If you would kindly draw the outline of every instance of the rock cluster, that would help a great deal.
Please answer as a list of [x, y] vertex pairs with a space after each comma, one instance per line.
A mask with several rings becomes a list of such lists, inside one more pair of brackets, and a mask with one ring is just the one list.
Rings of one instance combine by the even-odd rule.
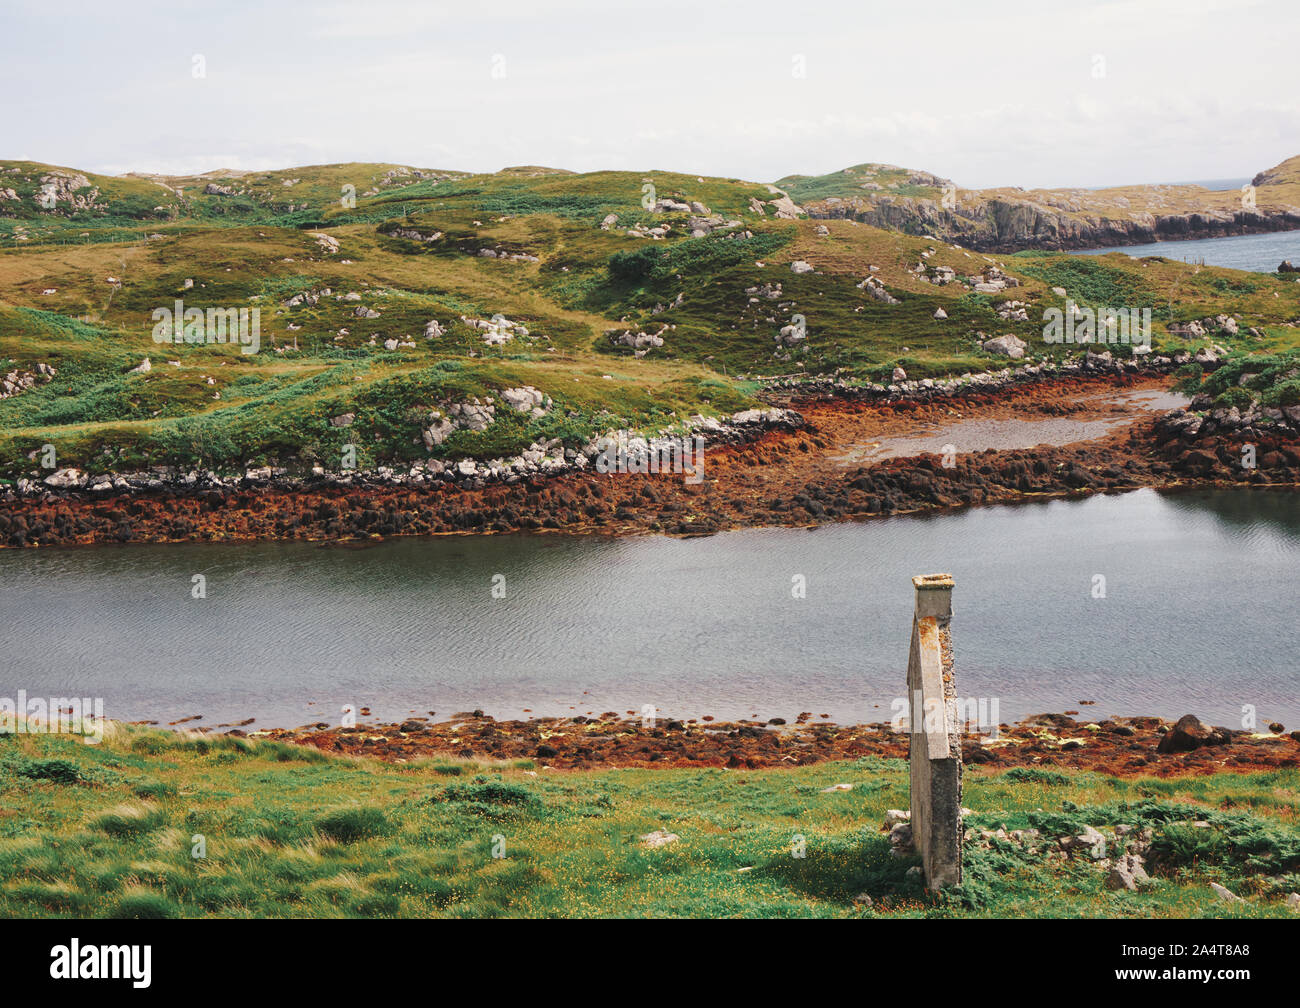
[[386, 233], [392, 236], [424, 244], [431, 244], [440, 240], [443, 236], [443, 232], [435, 231], [427, 233], [411, 228], [396, 228]]
[[901, 302], [889, 293], [882, 282], [874, 276], [868, 276], [856, 286], [878, 302], [888, 305], [896, 305]]
[[503, 315], [498, 313], [488, 320], [464, 316], [460, 316], [463, 322], [484, 334], [484, 344], [490, 346], [500, 346], [514, 339], [524, 339], [530, 336], [530, 330], [521, 323], [511, 321]]
[[[431, 458], [400, 470], [388, 465], [365, 471], [328, 472], [318, 465], [307, 478], [279, 466], [250, 467], [241, 475], [223, 476], [213, 472], [157, 467], [146, 472], [89, 474], [79, 469], [61, 469], [38, 482], [22, 477], [13, 489], [0, 494], [0, 501], [14, 501], [55, 491], [96, 496], [111, 494], [178, 494], [237, 493], [254, 486], [295, 493], [322, 486], [384, 488], [421, 487], [433, 484], [450, 484], [472, 489], [514, 484], [534, 476], [589, 472], [597, 455], [614, 443], [614, 431], [576, 448], [567, 448], [559, 438], [533, 443], [516, 457], [483, 461], [468, 458], [453, 461]], [[774, 408], [742, 411], [725, 420], [693, 416], [686, 435], [651, 438], [633, 436], [621, 442], [629, 455], [656, 453], [662, 458], [666, 449], [677, 448], [684, 456], [687, 439], [699, 436], [716, 445], [745, 443], [770, 430], [794, 430], [803, 426], [803, 418], [793, 410]], [[497, 417], [498, 400], [473, 398], [421, 414], [419, 436], [428, 451], [434, 451], [456, 430], [485, 431]], [[554, 407], [549, 397], [529, 385], [505, 390], [500, 399], [510, 409], [537, 417]], [[10, 541], [10, 545], [25, 545], [55, 531], [43, 524], [30, 540], [26, 522]], [[355, 423], [355, 413], [341, 413], [329, 419], [331, 426], [346, 427]], [[132, 536], [124, 531], [117, 537], [124, 542]], [[521, 527], [538, 527], [539, 520]]]
[[788, 347], [798, 345], [807, 339], [806, 325], [793, 323], [781, 327], [775, 337], [778, 346]]
[[[1236, 406], [1211, 409], [1197, 398], [1192, 402], [1193, 409], [1172, 410], [1157, 421], [1153, 430], [1155, 444], [1180, 472], [1200, 478], [1243, 480], [1254, 482], [1290, 482], [1300, 477], [1300, 406], [1265, 407], [1254, 401], [1244, 412]], [[1243, 462], [1248, 456], [1254, 464], [1249, 469]], [[1249, 454], [1243, 452], [1245, 446], [1250, 446]]]
[[1020, 279], [1003, 273], [997, 265], [989, 265], [984, 269], [983, 274], [970, 278], [970, 285], [975, 292], [990, 294], [998, 293], [1008, 288], [1020, 286]]
[[902, 368], [897, 368], [890, 384], [851, 381], [820, 376], [778, 378], [769, 383], [773, 390], [786, 391], [808, 397], [820, 396], [875, 401], [902, 399], [927, 401], [953, 395], [982, 394], [1018, 385], [1084, 375], [1116, 375], [1164, 374], [1193, 359], [1191, 354], [1147, 357], [1141, 360], [1118, 360], [1107, 351], [1095, 353], [1089, 350], [1080, 358], [1068, 358], [1060, 362], [1050, 361], [994, 371], [963, 374], [955, 378], [907, 380]]
[[549, 412], [553, 405], [551, 397], [530, 385], [516, 388], [508, 388], [501, 391], [501, 398], [517, 412], [526, 413], [535, 418], [539, 418]]
[[[94, 209], [98, 205], [99, 189], [92, 186], [87, 176], [73, 172], [52, 172], [41, 176], [40, 180], [41, 186], [32, 198], [43, 209], [49, 209], [54, 211], [69, 210], [76, 212]], [[46, 203], [52, 198], [54, 203], [53, 207], [46, 207]], [[89, 192], [84, 194], [79, 191], [88, 188]]]
[[761, 285], [757, 285], [746, 288], [745, 292], [749, 297], [749, 303], [759, 303], [761, 299], [773, 301], [780, 300], [783, 295], [782, 284], [778, 282], [767, 282]]
[[339, 253], [340, 249], [340, 244], [337, 238], [321, 232], [311, 232], [310, 236], [315, 239], [320, 250], [327, 255], [333, 255]]
[[311, 307], [317, 306], [321, 298], [332, 296], [332, 288], [324, 288], [313, 288], [296, 294], [281, 302], [282, 307], [290, 309], [306, 306]]
[[651, 308], [651, 315], [657, 315], [671, 309], [680, 307], [684, 302], [684, 292], [679, 292], [677, 296], [670, 302], [666, 305], [658, 302]]
[[477, 257], [534, 263], [539, 262], [539, 257], [526, 253], [512, 252], [499, 248], [480, 248], [477, 253]]
[[1028, 308], [1024, 302], [1016, 300], [1011, 300], [998, 304], [995, 309], [999, 318], [1008, 321], [1028, 321]]
[[50, 381], [57, 373], [54, 367], [44, 362], [37, 362], [32, 371], [26, 371], [19, 369], [12, 370], [0, 378], [0, 399], [19, 394], [41, 383]]
[[611, 331], [606, 334], [613, 346], [631, 348], [635, 357], [640, 358], [644, 357], [653, 349], [663, 348], [665, 342], [662, 334], [671, 330], [672, 326], [664, 324], [655, 332], [625, 330], [621, 331]]
[[1140, 829], [1128, 824], [1097, 827], [1086, 825], [1078, 832], [1056, 836], [1048, 835], [1038, 828], [1007, 830], [1000, 826], [996, 829], [967, 830], [967, 843], [978, 848], [993, 849], [1007, 845], [1017, 848], [1026, 856], [1047, 862], [1071, 860], [1084, 863], [1105, 874], [1105, 883], [1108, 889], [1119, 891], [1136, 891], [1151, 884], [1144, 858], [1154, 836], [1151, 827]]
[[[1235, 317], [1224, 314], [1178, 323], [1168, 324], [1168, 334], [1190, 340], [1200, 340], [1220, 334], [1230, 337], [1235, 337], [1241, 334], [1243, 330], [1239, 322]], [[1243, 332], [1253, 337], [1262, 337], [1263, 333], [1255, 327], [1247, 327]]]

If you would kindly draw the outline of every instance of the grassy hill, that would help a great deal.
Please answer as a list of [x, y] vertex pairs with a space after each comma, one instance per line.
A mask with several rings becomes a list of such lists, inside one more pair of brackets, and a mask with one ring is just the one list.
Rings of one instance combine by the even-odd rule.
[[[381, 164], [351, 164], [182, 177], [108, 177], [28, 162], [0, 162], [0, 379], [16, 376], [15, 391], [0, 398], [0, 477], [32, 472], [31, 452], [54, 443], [61, 463], [100, 472], [164, 464], [232, 471], [267, 463], [305, 467], [354, 442], [362, 468], [428, 457], [507, 457], [542, 439], [573, 445], [620, 426], [654, 432], [679, 429], [694, 415], [722, 416], [757, 404], [767, 377], [832, 374], [848, 380], [887, 381], [898, 364], [916, 379], [1005, 366], [980, 346], [982, 338], [1013, 331], [1028, 342], [1034, 359], [1057, 359], [1076, 349], [1042, 342], [1042, 310], [1076, 302], [1153, 309], [1157, 347], [1175, 351], [1200, 345], [1166, 332], [1175, 322], [1225, 313], [1239, 319], [1241, 331], [1205, 339], [1246, 352], [1294, 346], [1300, 289], [1291, 276], [1250, 274], [1167, 261], [1040, 254], [992, 255], [846, 219], [812, 220], [791, 206], [871, 174], [878, 185], [928, 192], [944, 180], [885, 166], [859, 166], [839, 179], [782, 179], [782, 187], [662, 171], [577, 173], [521, 166], [486, 175]], [[250, 355], [228, 345], [155, 343], [155, 313], [179, 300], [188, 308], [260, 310], [260, 347]], [[420, 437], [435, 411], [524, 386], [540, 389], [554, 404], [544, 417], [501, 411], [487, 430], [461, 430], [432, 448]], [[988, 295], [971, 286], [993, 267], [1020, 285]], [[783, 341], [780, 330], [802, 318], [805, 340]], [[1024, 321], [998, 314], [1009, 300], [1024, 302]], [[1292, 167], [1260, 191], [1294, 184]], [[345, 429], [329, 421], [347, 413], [355, 418]], [[872, 296], [868, 276], [890, 297]]]

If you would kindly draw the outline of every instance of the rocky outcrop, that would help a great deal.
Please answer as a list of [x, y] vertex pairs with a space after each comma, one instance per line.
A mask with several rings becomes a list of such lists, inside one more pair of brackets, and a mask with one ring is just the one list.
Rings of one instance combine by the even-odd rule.
[[981, 346], [985, 351], [999, 356], [1003, 356], [1013, 359], [1019, 359], [1024, 357], [1028, 344], [1013, 334], [1006, 334], [1001, 336], [984, 341]]
[[44, 362], [38, 362], [31, 370], [15, 369], [0, 377], [0, 400], [19, 394], [41, 383], [50, 381], [57, 373], [56, 369]]
[[643, 358], [653, 349], [661, 348], [665, 345], [664, 334], [670, 331], [671, 325], [663, 324], [654, 332], [626, 330], [614, 330], [605, 334], [613, 346], [623, 348], [629, 348], [633, 351], [633, 355], [638, 358]]
[[1192, 478], [1222, 482], [1282, 483], [1293, 482], [1300, 478], [1300, 406], [1263, 406], [1257, 399], [1244, 406], [1217, 406], [1203, 394], [1192, 399], [1191, 408], [1174, 410], [1160, 418], [1153, 427], [1153, 441], [1162, 455], [1170, 460], [1177, 471]]
[[41, 175], [39, 187], [32, 197], [39, 208], [48, 212], [78, 212], [95, 209], [100, 206], [98, 188], [93, 186], [86, 176], [78, 172], [56, 171]]
[[550, 396], [531, 386], [523, 386], [516, 388], [509, 388], [502, 390], [501, 397], [507, 404], [517, 412], [528, 414], [535, 418], [539, 418], [549, 412], [553, 404]]
[[382, 225], [379, 229], [379, 233], [423, 244], [432, 244], [440, 240], [443, 236], [443, 232], [435, 231], [428, 233], [411, 228], [404, 228], [391, 225]]
[[492, 346], [499, 346], [517, 338], [526, 339], [530, 334], [529, 329], [521, 323], [515, 322], [498, 313], [488, 320], [461, 315], [461, 320], [472, 328], [482, 332], [485, 345]]
[[[1008, 252], [1028, 248], [1056, 250], [1094, 248], [1300, 229], [1300, 208], [1284, 196], [1274, 200], [1266, 189], [1259, 192], [1253, 208], [1198, 187], [1152, 187], [1141, 188], [1140, 195], [1121, 195], [1119, 190], [1039, 190], [1023, 193], [1013, 190], [961, 190], [952, 200], [874, 191], [847, 199], [833, 198], [808, 202], [803, 206], [810, 218], [845, 219], [918, 236], [926, 236], [981, 251]], [[1261, 174], [1259, 185], [1269, 186], [1273, 177]]]
[[877, 277], [869, 276], [855, 286], [867, 294], [874, 300], [887, 305], [896, 305], [901, 302], [888, 292], [884, 284]]

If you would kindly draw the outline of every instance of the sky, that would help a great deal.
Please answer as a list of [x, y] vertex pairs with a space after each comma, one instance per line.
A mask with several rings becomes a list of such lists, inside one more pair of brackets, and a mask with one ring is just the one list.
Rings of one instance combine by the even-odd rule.
[[392, 162], [428, 168], [486, 172], [521, 163], [573, 169], [668, 170], [769, 182], [790, 174], [821, 174], [870, 160], [930, 171], [967, 186], [1089, 186], [1247, 177], [1300, 152], [1300, 4], [1293, 0], [987, 0], [983, 2], [840, 0], [654, 0], [483, 0], [455, 3], [369, 0], [340, 3], [120, 0], [116, 3], [3, 1], [0, 26], [0, 158], [42, 161], [111, 175], [134, 170], [186, 175], [220, 168], [252, 170], [349, 161]]

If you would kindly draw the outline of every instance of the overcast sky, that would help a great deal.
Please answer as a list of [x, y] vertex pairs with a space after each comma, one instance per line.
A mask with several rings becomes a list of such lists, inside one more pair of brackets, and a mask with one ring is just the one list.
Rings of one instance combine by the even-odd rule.
[[455, 3], [364, 0], [335, 4], [297, 4], [272, 0], [68, 2], [5, 1], [0, 20], [0, 158], [37, 160], [111, 174], [134, 170], [188, 173], [220, 168], [260, 169], [346, 161], [389, 161], [425, 167], [485, 171], [522, 163], [574, 169], [666, 169], [767, 181], [792, 173], [816, 174], [871, 160], [930, 170], [970, 186], [1096, 185], [1248, 176], [1300, 152], [1300, 4], [1295, 0], [1146, 0], [1106, 3], [1060, 0], [719, 2], [715, 0], [481, 0]]

